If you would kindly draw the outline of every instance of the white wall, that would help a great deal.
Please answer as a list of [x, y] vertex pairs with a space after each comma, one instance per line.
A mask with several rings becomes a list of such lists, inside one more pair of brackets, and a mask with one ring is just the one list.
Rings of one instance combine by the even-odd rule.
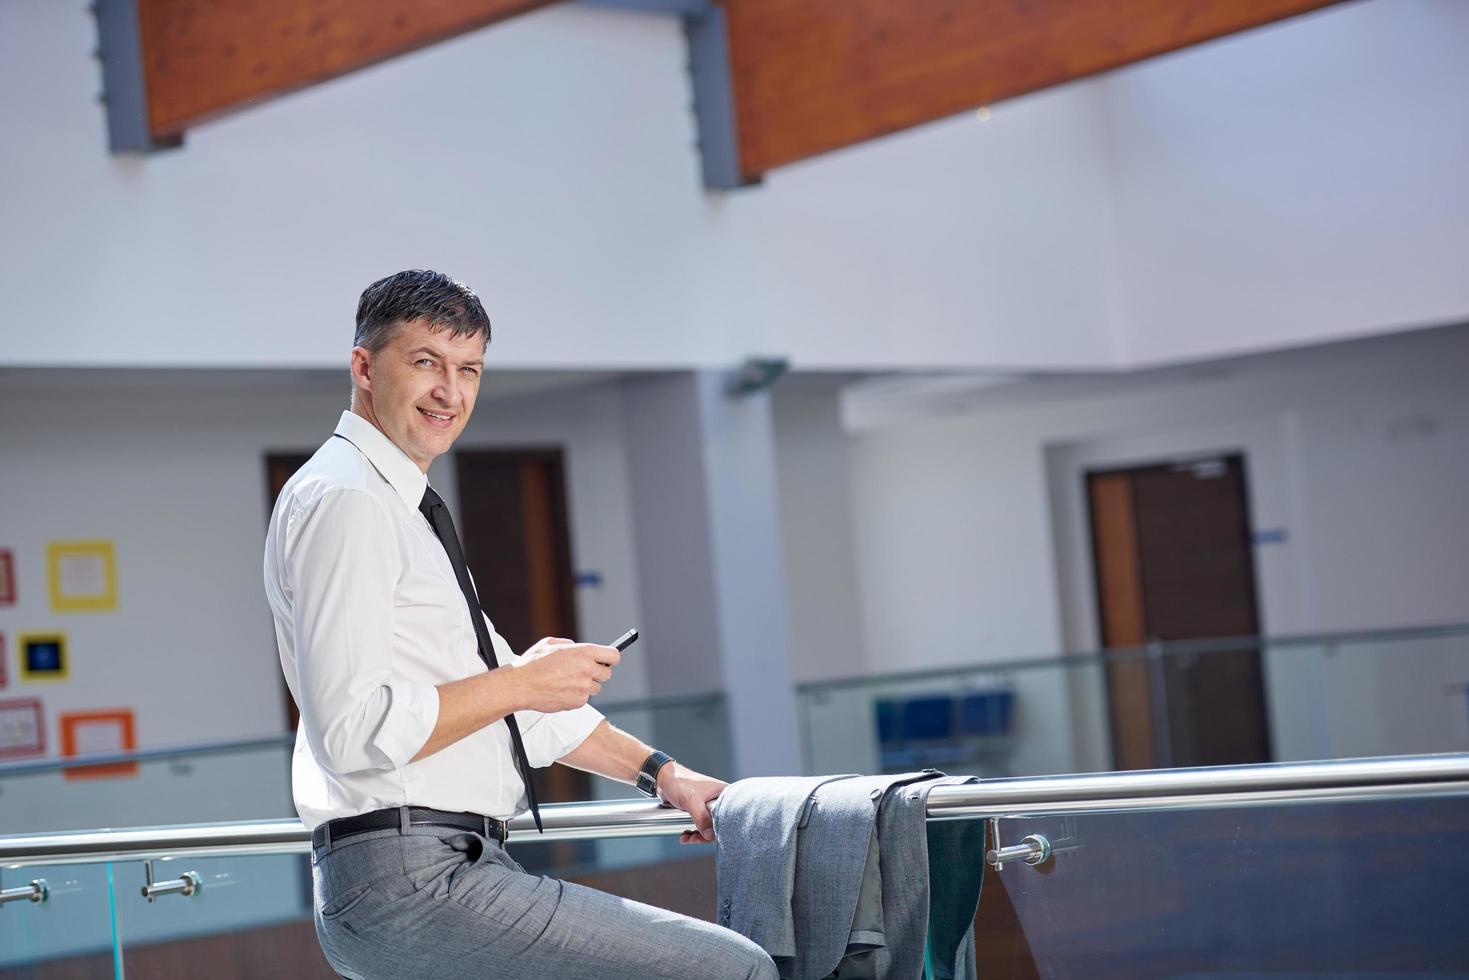
[[[67, 682], [22, 683], [13, 666], [3, 696], [37, 696], [45, 702], [49, 747], [56, 752], [56, 714], [62, 710], [133, 707], [140, 747], [242, 738], [284, 731], [284, 694], [260, 577], [266, 508], [263, 456], [268, 451], [312, 451], [329, 436], [347, 402], [346, 377], [277, 379], [267, 388], [254, 376], [143, 375], [113, 386], [89, 374], [12, 375], [0, 399], [0, 502], [0, 544], [16, 554], [19, 603], [0, 610], [0, 627], [13, 647], [18, 632], [64, 629], [70, 641], [71, 677]], [[577, 589], [577, 612], [584, 635], [607, 642], [638, 619], [639, 603], [633, 564], [616, 384], [546, 389], [507, 399], [483, 399], [461, 442], [462, 447], [541, 445], [565, 448], [574, 566], [602, 574], [602, 586]], [[116, 612], [55, 614], [48, 609], [44, 543], [67, 538], [111, 538], [118, 554], [119, 606]], [[604, 690], [607, 701], [640, 698], [646, 693], [643, 666], [632, 656]], [[454, 474], [446, 458], [430, 474], [452, 507], [458, 505]]]
[[472, 282], [490, 302], [502, 367], [725, 367], [752, 353], [788, 354], [800, 368], [956, 367], [1042, 370], [1098, 368], [1243, 351], [1469, 316], [1469, 187], [1469, 61], [1458, 56], [1469, 33], [1469, 14], [1458, 0], [1381, 0], [1346, 5], [998, 106], [986, 124], [967, 114], [771, 173], [761, 187], [711, 197], [699, 187], [684, 38], [675, 18], [561, 4], [199, 127], [182, 150], [129, 160], [106, 155], [93, 26], [82, 2], [10, 0], [0, 14], [0, 122], [9, 151], [0, 156], [0, 284], [10, 304], [0, 331], [0, 365], [335, 366], [358, 292], [374, 278], [403, 267], [440, 267]]
[[787, 354], [802, 369], [839, 370], [990, 366], [1066, 370], [1116, 366], [1119, 362], [1116, 257], [1103, 139], [1100, 93], [1096, 83], [1086, 82], [1044, 92], [997, 107], [987, 123], [967, 114], [775, 171], [756, 189], [730, 196], [719, 204], [728, 220], [721, 233], [732, 279], [731, 308], [740, 310], [745, 322], [733, 324], [735, 353], [771, 351]]
[[[1469, 404], [1461, 381], [1469, 367], [1469, 332], [1461, 328], [1134, 376], [1023, 383], [977, 392], [957, 416], [899, 423], [850, 435], [839, 427], [834, 383], [797, 377], [777, 385], [774, 419], [793, 676], [797, 681], [1009, 660], [1095, 644], [1078, 496], [1066, 497], [1084, 466], [1227, 448], [1247, 452], [1255, 526], [1286, 531], [1287, 540], [1257, 549], [1264, 626], [1271, 634], [1469, 619], [1469, 529], [1460, 488], [1469, 484]], [[262, 453], [312, 449], [345, 405], [345, 378], [275, 374], [265, 390], [257, 373], [131, 373], [106, 383], [88, 372], [11, 373], [1, 394], [0, 543], [17, 554], [21, 604], [0, 611], [0, 632], [65, 628], [72, 642], [72, 682], [26, 685], [13, 675], [5, 694], [45, 698], [52, 746], [59, 710], [136, 706], [142, 745], [273, 734], [283, 721], [281, 686], [260, 584], [259, 552], [265, 519]], [[601, 573], [602, 586], [577, 590], [578, 612], [586, 636], [606, 639], [641, 618], [622, 381], [539, 386], [482, 400], [462, 446], [565, 446], [575, 567]], [[104, 537], [117, 541], [122, 602], [117, 613], [53, 615], [45, 606], [44, 542], [61, 537]], [[608, 687], [607, 700], [640, 698], [650, 687], [645, 657], [632, 656]], [[1369, 712], [1379, 677], [1337, 663], [1322, 668]], [[1291, 745], [1343, 739], [1330, 719], [1299, 718]], [[1435, 692], [1454, 682], [1450, 650], [1424, 669]], [[1321, 683], [1322, 674], [1273, 674], [1276, 686]], [[456, 507], [453, 471], [445, 465], [432, 478]], [[1063, 703], [1059, 687], [1030, 692], [1027, 704]], [[1066, 738], [1032, 710], [1039, 738]], [[1386, 718], [1383, 730], [1411, 729]]]
[[1126, 360], [1140, 366], [1365, 335], [1390, 328], [1464, 321], [1469, 307], [1469, 123], [1469, 6], [1457, 0], [1383, 0], [1348, 3], [1117, 72], [1103, 86], [1103, 114], [1120, 258]]
[[1013, 426], [968, 418], [918, 424], [862, 435], [852, 450], [854, 529], [860, 615], [875, 670], [960, 665], [1056, 651], [1060, 646], [1054, 578], [1051, 565], [1045, 479], [1034, 436]]
[[[961, 415], [895, 424], [859, 434], [851, 448], [853, 528], [859, 573], [857, 599], [868, 648], [903, 669], [991, 662], [1097, 645], [1079, 486], [1085, 466], [1151, 462], [1179, 455], [1234, 450], [1246, 452], [1254, 527], [1285, 532], [1285, 541], [1256, 548], [1263, 630], [1271, 635], [1469, 620], [1469, 531], [1463, 487], [1469, 486], [1469, 397], [1462, 381], [1469, 366], [1469, 327], [1350, 344], [1334, 349], [1257, 356], [1195, 370], [1177, 369], [1122, 378], [1019, 384], [975, 394]], [[1439, 649], [1330, 665], [1342, 711], [1391, 712], [1378, 672], [1410, 667], [1449, 725], [1463, 725], [1442, 694], [1466, 668], [1461, 650]], [[1288, 716], [1323, 676], [1287, 670], [1293, 661], [1272, 673], [1277, 745], [1282, 756], [1309, 755], [1328, 738], [1310, 718]]]
[[[0, 365], [337, 368], [359, 289], [402, 266], [444, 267], [484, 293], [497, 328], [491, 368], [726, 365], [756, 351], [790, 355], [797, 368], [1103, 369], [1249, 351], [1469, 315], [1469, 58], [1469, 9], [1455, 0], [1377, 0], [1349, 4], [997, 107], [988, 124], [963, 116], [774, 172], [761, 187], [714, 197], [699, 189], [681, 32], [675, 19], [569, 6], [547, 9], [199, 128], [182, 151], [129, 160], [106, 155], [93, 27], [82, 3], [10, 0], [0, 10], [0, 238]], [[965, 416], [874, 432], [834, 449], [828, 408], [779, 395], [782, 522], [817, 544], [786, 559], [798, 678], [1000, 659], [1080, 643], [1074, 590], [1053, 550], [1049, 465], [1065, 455], [1245, 446], [1252, 457], [1257, 512], [1291, 539], [1261, 554], [1268, 630], [1323, 629], [1465, 617], [1465, 468], [1461, 341], [1410, 339], [1331, 367], [1243, 365], [1228, 377], [1164, 377], [997, 390], [976, 399]], [[346, 400], [344, 381], [299, 380], [268, 398], [201, 373], [188, 391], [106, 387], [58, 371], [41, 385], [0, 375], [0, 537], [20, 555], [22, 605], [0, 613], [4, 631], [66, 626], [80, 683], [46, 689], [48, 709], [136, 703], [145, 745], [195, 736], [178, 694], [213, 700], [211, 736], [277, 731], [282, 708], [259, 583], [263, 450], [315, 447]], [[464, 444], [566, 443], [577, 567], [602, 571], [605, 586], [577, 595], [588, 636], [615, 636], [639, 611], [619, 392], [610, 385], [483, 405]], [[45, 539], [96, 535], [118, 541], [124, 606], [116, 615], [55, 617], [35, 605]], [[633, 657], [608, 693], [634, 697], [647, 686]], [[850, 505], [853, 531], [845, 542], [837, 525]], [[435, 475], [452, 500], [452, 472]]]
[[[65, 629], [71, 642], [72, 676], [66, 683], [25, 683], [12, 670], [5, 696], [36, 696], [44, 699], [50, 749], [57, 751], [56, 713], [65, 710], [132, 706], [142, 747], [271, 735], [284, 730], [284, 696], [259, 575], [266, 516], [263, 459], [266, 452], [311, 452], [329, 435], [348, 399], [345, 372], [8, 371], [0, 395], [0, 491], [0, 544], [16, 554], [20, 603], [0, 610], [0, 628], [13, 646], [18, 632]], [[640, 595], [625, 390], [630, 382], [606, 375], [518, 375], [490, 370], [479, 405], [457, 448], [561, 447], [565, 456], [573, 568], [595, 573], [601, 582], [576, 589], [581, 635], [605, 642], [635, 624], [646, 633], [601, 696], [608, 703], [640, 699], [652, 693], [704, 693], [719, 688], [717, 662], [664, 650], [690, 673], [686, 683], [649, 675], [669, 639], [650, 627]], [[848, 541], [846, 510], [828, 507], [828, 496], [846, 493], [843, 475], [824, 472], [819, 453], [834, 444], [814, 437], [811, 467], [783, 494], [821, 535], [820, 546], [796, 551], [797, 582], [790, 595], [801, 638], [818, 635], [823, 642], [800, 643], [791, 666], [800, 678], [831, 676], [833, 665], [850, 674], [864, 670], [856, 621], [823, 624], [826, 608], [856, 588], [850, 555], [834, 569], [816, 569], [800, 561]], [[55, 615], [48, 610], [43, 548], [49, 539], [95, 537], [116, 541], [121, 600], [117, 612]], [[436, 463], [430, 477], [453, 509], [460, 505], [452, 454]], [[837, 423], [828, 397], [815, 435], [825, 437]]]
[[[791, 353], [805, 361], [992, 359], [1017, 363], [1112, 364], [1108, 284], [1097, 264], [1109, 246], [1094, 223], [1105, 218], [1093, 98], [1085, 91], [1039, 95], [986, 128], [960, 120], [782, 175], [749, 194], [709, 197], [700, 189], [683, 33], [676, 18], [564, 5], [535, 12], [199, 128], [181, 151], [128, 160], [106, 155], [93, 27], [82, 3], [16, 0], [0, 6], [0, 88], [17, 96], [0, 102], [0, 129], [27, 149], [0, 157], [0, 286], [13, 299], [0, 333], [0, 364], [334, 366], [362, 286], [401, 267], [439, 267], [468, 281], [487, 297], [501, 366], [612, 367], [726, 366], [759, 349]], [[20, 325], [53, 321], [59, 301], [68, 313], [66, 330], [35, 330]], [[916, 294], [932, 298], [917, 317], [907, 301]], [[1007, 193], [973, 195], [976, 180]], [[1040, 160], [1044, 181], [1026, 182]], [[1034, 329], [1011, 330], [1018, 314]]]
[[[1257, 528], [1285, 530], [1287, 541], [1258, 548], [1263, 626], [1270, 633], [1342, 630], [1446, 621], [1469, 617], [1469, 527], [1461, 488], [1469, 485], [1469, 401], [1462, 380], [1469, 363], [1469, 329], [1455, 328], [1345, 345], [1340, 348], [1246, 358], [1198, 369], [1176, 369], [1122, 377], [1015, 384], [974, 394], [961, 414], [895, 424], [857, 434], [851, 452], [859, 592], [870, 648], [902, 651], [904, 663], [930, 666], [1094, 646], [1096, 638], [1089, 596], [1067, 605], [1062, 593], [1087, 588], [1084, 553], [1079, 572], [1055, 558], [1051, 528], [1068, 531], [1065, 507], [1053, 522], [1049, 468], [1061, 459], [1068, 487], [1086, 463], [1124, 463], [1237, 448], [1248, 451], [1251, 504]], [[1060, 542], [1071, 561], [1085, 541]], [[963, 651], [945, 640], [966, 637]]]
[[[7, 423], [0, 431], [0, 497], [5, 503], [0, 536], [15, 551], [20, 598], [14, 608], [0, 609], [0, 627], [13, 638], [18, 631], [61, 629], [70, 637], [71, 679], [63, 683], [11, 684], [6, 693], [41, 697], [45, 703], [53, 750], [56, 712], [67, 709], [134, 707], [140, 746], [257, 736], [284, 731], [284, 704], [260, 569], [266, 509], [262, 453], [269, 448], [311, 447], [323, 430], [329, 433], [340, 398], [287, 393], [267, 399], [194, 387], [165, 396], [143, 391], [89, 393], [78, 390], [75, 378], [58, 378], [44, 388], [9, 386], [0, 398]], [[115, 541], [118, 582], [117, 612], [55, 614], [49, 611], [44, 554], [48, 539], [99, 538]]]
[[859, 676], [873, 671], [857, 609], [857, 572], [853, 541], [852, 480], [849, 460], [850, 442], [842, 429], [834, 381], [794, 377], [779, 383], [773, 391], [779, 505], [792, 673], [797, 682]]

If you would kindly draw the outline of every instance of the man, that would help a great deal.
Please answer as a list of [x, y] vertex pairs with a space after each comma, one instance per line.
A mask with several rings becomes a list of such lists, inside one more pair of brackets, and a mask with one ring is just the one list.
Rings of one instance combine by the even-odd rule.
[[517, 657], [480, 611], [448, 512], [426, 481], [431, 461], [451, 448], [473, 411], [491, 326], [475, 293], [440, 273], [410, 270], [373, 283], [361, 296], [351, 360], [352, 402], [333, 435], [284, 487], [272, 515], [266, 540], [265, 581], [285, 677], [302, 715], [293, 761], [293, 794], [302, 821], [312, 829], [317, 932], [330, 964], [346, 977], [644, 978], [776, 978], [774, 964], [755, 944], [724, 928], [527, 872], [505, 853], [503, 821], [535, 803], [523, 774], [556, 761], [626, 782], [635, 781], [690, 814], [697, 829], [684, 840], [713, 839], [709, 805], [726, 784], [682, 766], [608, 724], [587, 702], [609, 678], [621, 655], [614, 648], [547, 637]]

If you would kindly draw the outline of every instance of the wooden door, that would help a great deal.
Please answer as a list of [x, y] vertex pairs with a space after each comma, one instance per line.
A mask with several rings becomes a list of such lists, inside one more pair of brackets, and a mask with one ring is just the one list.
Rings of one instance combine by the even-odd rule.
[[[575, 615], [574, 584], [563, 460], [559, 449], [525, 449], [521, 450], [466, 450], [455, 453], [459, 496], [459, 525], [466, 556], [483, 608], [512, 648], [521, 653], [544, 636], [580, 639]], [[534, 772], [537, 797], [543, 803], [586, 800], [592, 793], [588, 774], [557, 764]], [[590, 851], [576, 842], [560, 842], [522, 852], [517, 858], [531, 871], [566, 867], [583, 862]]]
[[[294, 452], [275, 452], [267, 453], [265, 459], [266, 483], [267, 494], [266, 505], [267, 517], [272, 513], [276, 502], [283, 487], [290, 479], [311, 457], [312, 453], [298, 451]], [[294, 732], [299, 724], [299, 711], [282, 674], [281, 679], [282, 692], [288, 720], [287, 731]]]
[[[1259, 629], [1244, 458], [1236, 455], [1087, 474], [1101, 633], [1104, 647], [1136, 647], [1155, 641], [1257, 636]], [[1115, 764], [1119, 769], [1268, 762], [1270, 755], [1259, 648], [1252, 640], [1228, 651], [1113, 662], [1107, 674]]]
[[558, 449], [460, 451], [456, 455], [460, 516], [459, 525], [465, 552], [483, 606], [499, 632], [515, 650], [522, 651], [544, 636], [577, 637], [574, 586], [562, 456]]

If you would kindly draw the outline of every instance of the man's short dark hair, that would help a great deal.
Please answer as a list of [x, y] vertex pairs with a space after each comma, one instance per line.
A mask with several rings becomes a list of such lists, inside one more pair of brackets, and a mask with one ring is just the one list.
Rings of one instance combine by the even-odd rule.
[[376, 281], [363, 292], [358, 305], [354, 344], [376, 354], [391, 340], [399, 324], [425, 319], [432, 328], [448, 330], [453, 340], [482, 333], [487, 347], [491, 336], [490, 321], [477, 295], [462, 283], [438, 272], [427, 270], [407, 270]]

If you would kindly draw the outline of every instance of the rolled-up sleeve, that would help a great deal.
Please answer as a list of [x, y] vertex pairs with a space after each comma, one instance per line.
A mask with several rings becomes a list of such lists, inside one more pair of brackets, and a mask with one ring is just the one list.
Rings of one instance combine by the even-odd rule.
[[[588, 704], [578, 708], [560, 712], [546, 713], [530, 710], [522, 710], [514, 713], [521, 731], [528, 761], [536, 768], [549, 766], [579, 746], [603, 719], [602, 714]], [[517, 663], [523, 658], [512, 651], [507, 642], [490, 625], [491, 636], [498, 661], [502, 666]]]
[[340, 774], [366, 770], [385, 771], [406, 766], [427, 741], [437, 722], [439, 705], [437, 688], [396, 677], [392, 669], [394, 588], [401, 562], [397, 540], [384, 530], [385, 517], [380, 504], [365, 492], [339, 488], [294, 515], [286, 535], [285, 566], [292, 593], [299, 705], [309, 746], [322, 768]]

